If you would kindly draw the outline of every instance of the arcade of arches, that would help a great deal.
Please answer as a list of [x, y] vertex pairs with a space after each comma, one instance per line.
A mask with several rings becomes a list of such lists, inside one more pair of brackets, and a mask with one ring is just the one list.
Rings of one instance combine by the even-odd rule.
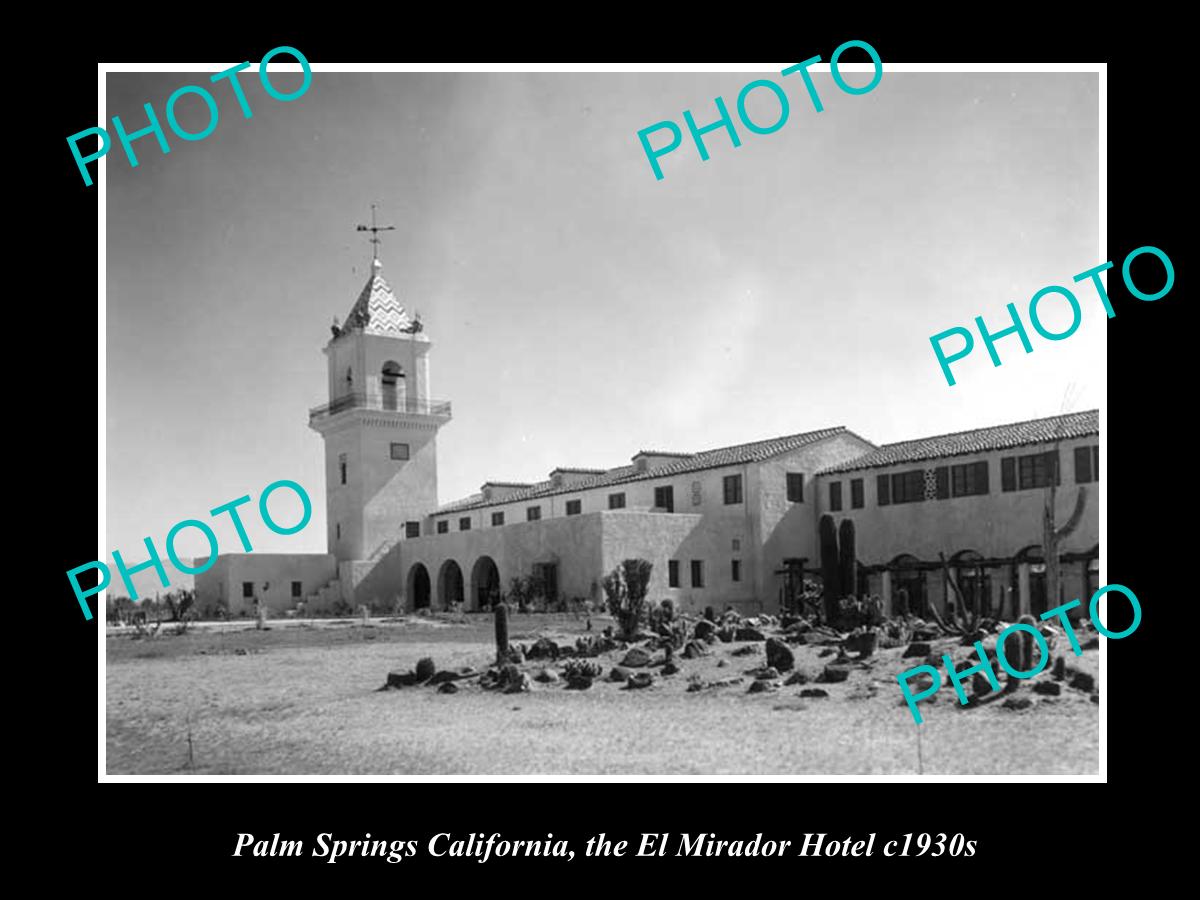
[[456, 560], [446, 560], [439, 568], [436, 581], [436, 592], [427, 567], [422, 562], [415, 563], [409, 570], [406, 581], [407, 608], [415, 610], [435, 607], [442, 610], [461, 604], [467, 610], [487, 610], [500, 599], [501, 581], [498, 566], [493, 558], [485, 555], [476, 560], [471, 569], [469, 586], [462, 569]]

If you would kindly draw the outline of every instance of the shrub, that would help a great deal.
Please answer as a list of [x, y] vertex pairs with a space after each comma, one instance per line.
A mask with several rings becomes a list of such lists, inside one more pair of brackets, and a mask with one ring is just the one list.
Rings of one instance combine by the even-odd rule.
[[646, 594], [653, 565], [645, 559], [627, 559], [602, 579], [602, 586], [605, 592], [608, 610], [617, 622], [624, 638], [633, 639], [646, 616]]

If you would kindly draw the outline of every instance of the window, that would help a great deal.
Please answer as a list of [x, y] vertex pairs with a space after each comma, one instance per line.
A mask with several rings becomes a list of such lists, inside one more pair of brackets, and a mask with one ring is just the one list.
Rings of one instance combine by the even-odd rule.
[[347, 482], [347, 454], [339, 454], [339, 461], [340, 484], [345, 485]]
[[888, 474], [877, 475], [877, 505], [882, 506], [890, 504], [890, 480]]
[[851, 496], [851, 506], [855, 509], [859, 509], [864, 507], [864, 483], [862, 478], [859, 478], [850, 480]]
[[951, 466], [952, 492], [953, 497], [980, 495], [984, 495], [989, 493], [988, 461], [978, 462]]
[[527, 508], [526, 513], [527, 521], [536, 521], [541, 519], [541, 510], [540, 506], [532, 506]]
[[392, 460], [407, 460], [410, 458], [409, 445], [406, 443], [400, 443], [392, 442], [390, 445], [390, 455]]
[[335, 524], [335, 529], [336, 539], [340, 540], [341, 536], [341, 531], [340, 522]]
[[786, 480], [787, 500], [794, 503], [803, 502], [803, 479], [804, 477], [802, 473], [786, 473]]
[[739, 552], [741, 548], [741, 543], [740, 539], [734, 538], [732, 541], [732, 550], [735, 552]]
[[291, 597], [295, 599], [301, 598], [303, 594], [303, 587], [301, 581], [291, 581]]
[[1001, 459], [1002, 489], [1003, 492], [1011, 492], [1016, 490], [1016, 469], [1015, 465], [1016, 461], [1014, 457], [1006, 457]]
[[625, 495], [623, 492], [608, 495], [608, 507], [610, 510], [626, 508]]
[[254, 587], [253, 582], [242, 582], [242, 594], [243, 598], [253, 598], [254, 594]]
[[420, 535], [420, 523], [417, 521], [409, 521], [405, 523], [405, 530], [406, 538], [418, 538]]
[[740, 582], [741, 578], [741, 562], [738, 558], [731, 561], [731, 580], [734, 582]]
[[436, 530], [437, 534], [446, 534], [449, 530], [449, 520], [439, 520], [436, 525]]
[[581, 500], [576, 499], [566, 501], [566, 515], [570, 516], [581, 514]]
[[830, 511], [842, 511], [842, 485], [840, 481], [836, 481], [829, 484], [829, 507]]
[[727, 505], [737, 504], [742, 502], [742, 475], [733, 475], [725, 476], [723, 480], [724, 488], [724, 503]]
[[471, 526], [471, 521], [470, 517], [461, 517], [459, 520], [459, 530], [462, 531], [470, 530]]
[[674, 507], [673, 500], [673, 486], [661, 486], [654, 489], [654, 507], [664, 509], [668, 512], [673, 512]]
[[1098, 480], [1098, 472], [1093, 465], [1093, 451], [1098, 448], [1086, 447], [1078, 447], [1074, 450], [1075, 472], [1075, 483], [1088, 483]]
[[1055, 485], [1061, 484], [1058, 462], [1058, 451], [1050, 451], [1017, 457], [1017, 480], [1019, 489], [1023, 490], [1027, 489], [1047, 487], [1053, 477]]
[[692, 560], [690, 565], [691, 585], [694, 588], [701, 588], [704, 586], [703, 571], [703, 561], [699, 560]]
[[925, 500], [925, 485], [924, 470], [917, 469], [891, 475], [891, 502], [895, 504], [921, 501]]
[[493, 527], [503, 526], [505, 523], [505, 513], [502, 511], [498, 512], [492, 512], [491, 521]]
[[680, 585], [679, 560], [668, 560], [668, 586], [677, 589]]

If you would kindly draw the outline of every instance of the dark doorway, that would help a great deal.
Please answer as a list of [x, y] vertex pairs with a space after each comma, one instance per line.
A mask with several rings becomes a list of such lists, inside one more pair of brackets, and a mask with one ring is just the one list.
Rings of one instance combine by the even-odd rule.
[[426, 567], [419, 562], [411, 568], [408, 578], [407, 593], [413, 610], [428, 608], [431, 603], [431, 581]]
[[453, 560], [447, 560], [442, 566], [439, 572], [438, 587], [439, 605], [444, 609], [450, 609], [455, 604], [460, 604], [464, 602], [464, 581], [462, 571], [458, 564]]
[[479, 610], [488, 610], [500, 600], [501, 588], [500, 575], [495, 561], [490, 556], [484, 556], [479, 558], [473, 566], [471, 580], [471, 596], [474, 600], [475, 608]]
[[911, 555], [905, 554], [895, 558], [889, 566], [892, 570], [892, 579], [893, 613], [899, 615], [907, 613], [924, 618], [929, 614], [924, 571], [917, 568], [919, 560]]

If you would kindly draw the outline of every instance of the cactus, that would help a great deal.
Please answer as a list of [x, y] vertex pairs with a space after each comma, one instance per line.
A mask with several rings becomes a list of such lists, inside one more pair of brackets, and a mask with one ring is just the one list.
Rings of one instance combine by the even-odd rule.
[[839, 599], [841, 595], [837, 535], [833, 517], [825, 513], [819, 520], [819, 534], [821, 567], [823, 586], [824, 609], [826, 624], [832, 624], [837, 617]]
[[[1022, 630], [1017, 633], [1018, 648], [1017, 659], [1013, 667], [1023, 673], [1029, 672], [1033, 667], [1033, 650], [1034, 640], [1032, 634], [1026, 630]], [[1023, 615], [1018, 619], [1019, 624], [1029, 625], [1036, 628], [1036, 620], [1030, 615]]]
[[494, 610], [495, 638], [498, 664], [504, 664], [508, 657], [509, 642], [508, 637], [508, 609], [507, 604], [503, 602], [495, 605]]
[[704, 609], [704, 618], [708, 621], [714, 623], [716, 622], [716, 614], [713, 606], [709, 605]]
[[588, 660], [580, 659], [569, 659], [564, 666], [564, 675], [568, 680], [576, 677], [599, 678], [603, 671], [602, 666], [597, 663]]
[[435, 675], [437, 670], [433, 659], [428, 657], [420, 659], [416, 665], [415, 672], [416, 676], [419, 681], [425, 681], [431, 678]]
[[850, 595], [857, 595], [858, 583], [858, 566], [856, 554], [856, 536], [854, 520], [846, 518], [840, 523], [838, 539], [840, 593]]

